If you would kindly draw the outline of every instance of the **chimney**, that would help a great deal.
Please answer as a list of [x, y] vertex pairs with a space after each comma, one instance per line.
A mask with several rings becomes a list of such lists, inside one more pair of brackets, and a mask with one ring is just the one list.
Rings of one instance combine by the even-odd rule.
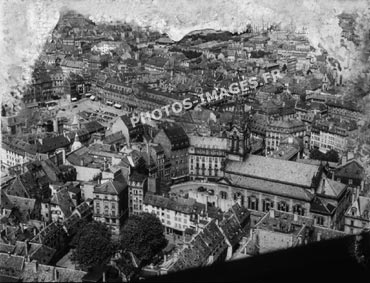
[[38, 262], [39, 261], [35, 260], [34, 265], [34, 273], [38, 273]]
[[26, 240], [25, 243], [25, 257], [27, 262], [29, 262], [29, 251], [28, 253], [29, 249], [29, 240]]
[[275, 218], [274, 210], [272, 209], [270, 209], [269, 212], [270, 218]]
[[57, 133], [59, 133], [58, 122], [57, 118], [56, 118], [54, 119], [53, 120], [53, 131]]
[[53, 276], [53, 281], [59, 281], [59, 272], [56, 267], [55, 269], [54, 267]]
[[296, 213], [294, 213], [294, 219], [293, 217], [294, 222], [298, 222], [298, 214]]

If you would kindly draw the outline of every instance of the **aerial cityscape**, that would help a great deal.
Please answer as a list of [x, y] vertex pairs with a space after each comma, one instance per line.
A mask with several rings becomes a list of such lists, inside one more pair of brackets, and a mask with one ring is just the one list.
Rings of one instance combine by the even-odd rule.
[[[361, 83], [348, 80], [344, 74], [350, 68], [345, 59], [332, 57], [323, 47], [314, 47], [308, 39], [306, 29], [269, 23], [247, 25], [242, 33], [208, 29], [192, 31], [178, 41], [150, 27], [121, 22], [97, 23], [75, 10], [64, 10], [33, 66], [31, 81], [23, 88], [19, 108], [3, 99], [1, 113], [1, 139], [0, 282], [123, 282], [149, 280], [187, 270], [253, 258], [276, 251], [306, 246], [368, 232], [370, 228], [370, 116], [366, 112], [368, 90]], [[344, 39], [359, 47], [360, 40], [355, 31], [356, 14], [342, 13], [337, 18]], [[365, 260], [354, 247], [353, 257], [360, 265]]]

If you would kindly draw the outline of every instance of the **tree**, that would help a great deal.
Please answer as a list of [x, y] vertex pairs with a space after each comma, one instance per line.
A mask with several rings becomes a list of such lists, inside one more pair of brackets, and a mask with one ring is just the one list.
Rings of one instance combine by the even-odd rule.
[[2, 105], [1, 112], [1, 116], [4, 117], [6, 116], [6, 110], [4, 106], [5, 105]]
[[167, 241], [164, 236], [164, 228], [161, 222], [155, 215], [147, 213], [143, 213], [139, 215], [134, 215], [129, 218], [127, 224], [123, 227], [122, 232], [121, 244], [122, 250], [127, 252], [131, 252], [141, 261], [145, 264], [150, 262], [150, 260], [164, 248], [166, 247]]
[[333, 162], [338, 162], [339, 160], [339, 156], [338, 152], [332, 149], [325, 153], [323, 153], [317, 149], [313, 149], [310, 153], [310, 159], [326, 161]]
[[323, 160], [325, 156], [326, 155], [319, 150], [315, 148], [316, 149], [313, 149], [310, 153], [310, 159], [319, 160]]
[[90, 267], [102, 264], [111, 258], [114, 253], [116, 249], [116, 245], [111, 241], [111, 233], [107, 226], [103, 223], [92, 221], [94, 222], [85, 223], [77, 233], [72, 241], [76, 244], [76, 248], [73, 252], [71, 258], [73, 261], [78, 262], [81, 266], [86, 267]]
[[338, 162], [339, 160], [339, 156], [338, 152], [332, 149], [333, 150], [329, 150], [325, 155], [325, 161], [334, 162]]

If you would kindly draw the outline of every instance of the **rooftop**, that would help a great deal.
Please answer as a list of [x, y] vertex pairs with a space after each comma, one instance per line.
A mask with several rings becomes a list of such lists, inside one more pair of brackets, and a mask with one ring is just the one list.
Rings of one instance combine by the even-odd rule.
[[280, 160], [261, 156], [251, 155], [243, 162], [233, 161], [227, 161], [225, 172], [234, 175], [242, 175], [258, 179], [262, 179], [275, 182], [305, 187], [311, 187], [313, 179], [319, 171], [319, 166], [294, 162], [292, 161]]

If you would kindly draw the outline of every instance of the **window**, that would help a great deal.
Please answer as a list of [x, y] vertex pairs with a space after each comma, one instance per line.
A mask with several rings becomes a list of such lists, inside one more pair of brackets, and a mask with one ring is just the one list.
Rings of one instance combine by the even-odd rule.
[[300, 215], [302, 215], [303, 216], [305, 212], [303, 207], [299, 204], [297, 204], [293, 206], [293, 213]]
[[250, 196], [252, 197], [248, 197], [248, 208], [254, 210], [258, 210], [258, 199], [254, 196]]
[[320, 216], [317, 216], [316, 219], [317, 225], [319, 225], [323, 226], [324, 224], [324, 217]]
[[278, 203], [278, 210], [285, 211], [285, 212], [289, 212], [289, 207], [287, 203], [283, 201], [282, 201]]
[[264, 199], [263, 202], [263, 206], [262, 208], [263, 212], [269, 211], [271, 207], [272, 209], [273, 205], [273, 202], [269, 199]]
[[220, 192], [221, 196], [221, 199], [225, 199], [226, 201], [227, 197], [227, 192], [222, 191]]

